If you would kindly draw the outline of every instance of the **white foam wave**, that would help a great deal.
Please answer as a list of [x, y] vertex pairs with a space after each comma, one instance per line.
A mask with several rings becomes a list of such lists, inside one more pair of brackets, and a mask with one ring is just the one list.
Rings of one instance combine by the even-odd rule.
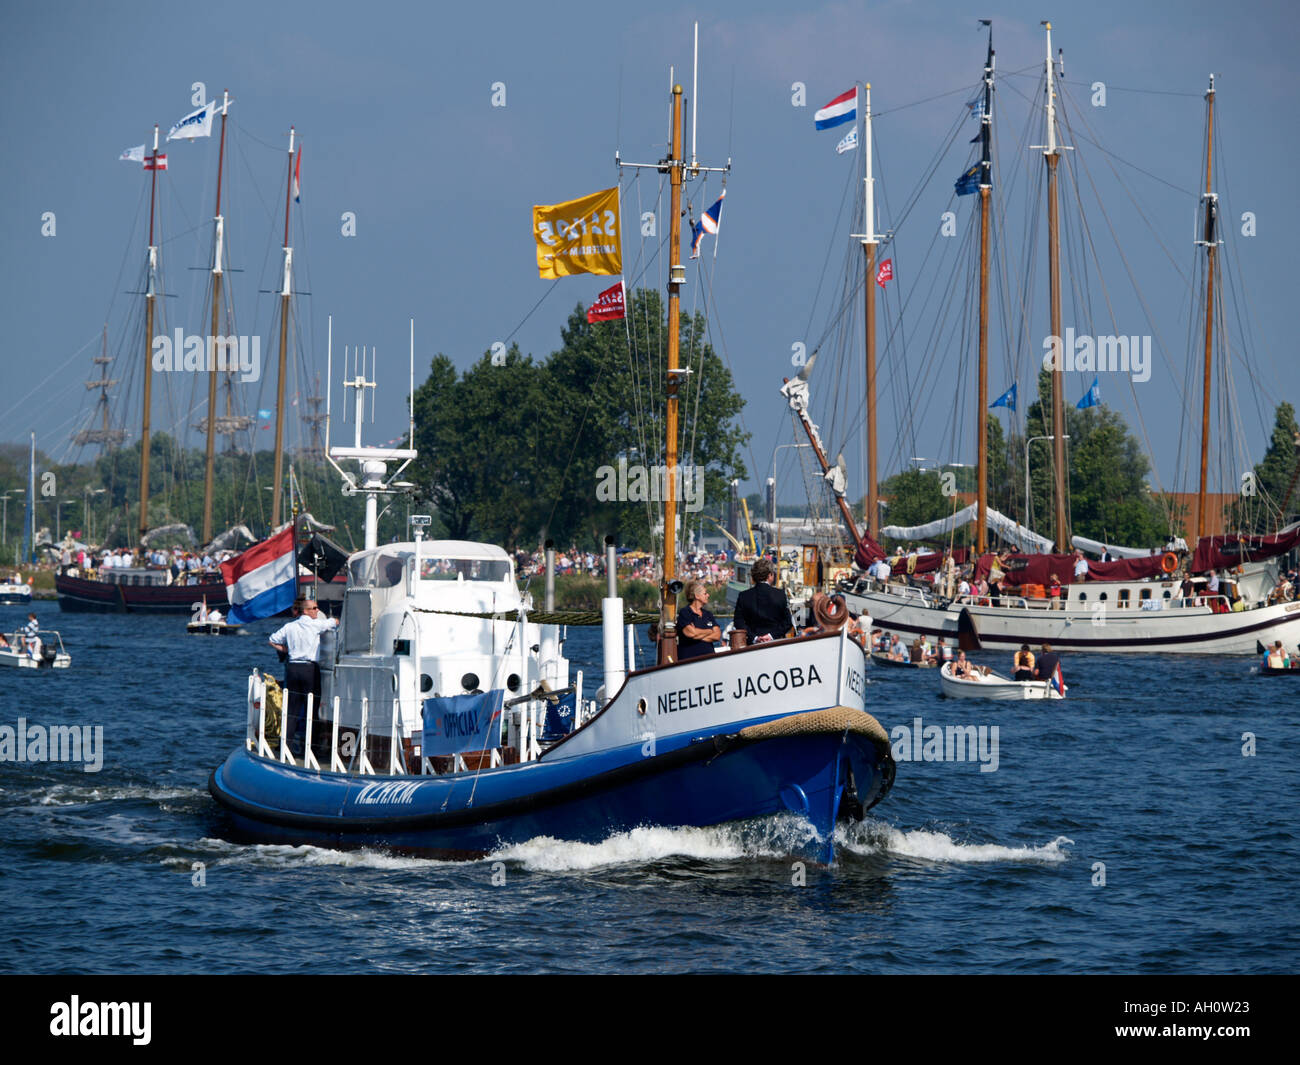
[[787, 816], [742, 824], [710, 827], [643, 827], [616, 834], [596, 844], [566, 841], [544, 836], [503, 848], [490, 855], [488, 861], [517, 861], [527, 870], [541, 872], [583, 871], [613, 866], [643, 864], [675, 858], [715, 861], [784, 857], [805, 845], [814, 835], [813, 828], [803, 819]]
[[352, 850], [339, 850], [311, 845], [239, 844], [205, 837], [197, 841], [197, 846], [216, 855], [218, 862], [244, 862], [273, 866], [333, 866], [387, 870], [421, 869], [455, 863], [362, 849]]
[[32, 796], [39, 805], [68, 806], [103, 802], [129, 800], [144, 800], [156, 802], [192, 798], [201, 793], [203, 789], [195, 788], [186, 789], [133, 786], [115, 786], [93, 787], [57, 784], [46, 788], [33, 790]]
[[887, 854], [947, 863], [1031, 862], [1056, 863], [1068, 860], [1070, 853], [1062, 848], [1075, 842], [1065, 836], [1058, 836], [1045, 845], [1009, 846], [990, 843], [961, 843], [942, 831], [919, 829], [905, 831], [883, 823], [867, 821], [837, 829], [836, 845], [856, 855]]

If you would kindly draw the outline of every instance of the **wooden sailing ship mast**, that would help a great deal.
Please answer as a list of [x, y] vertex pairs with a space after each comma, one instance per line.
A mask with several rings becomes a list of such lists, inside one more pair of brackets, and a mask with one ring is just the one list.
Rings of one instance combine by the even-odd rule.
[[1197, 510], [1197, 540], [1207, 535], [1207, 497], [1208, 461], [1211, 408], [1213, 325], [1215, 288], [1217, 197], [1212, 190], [1212, 172], [1214, 117], [1214, 75], [1211, 74], [1205, 98], [1207, 102], [1207, 125], [1205, 171], [1205, 190], [1202, 198], [1204, 218], [1203, 238], [1195, 243], [1204, 245], [1206, 253], [1206, 300], [1204, 334], [1203, 390], [1202, 402], [1200, 469]]
[[211, 327], [208, 344], [210, 358], [207, 408], [203, 524], [202, 543], [209, 544], [213, 539], [212, 520], [216, 424], [217, 375], [216, 358], [216, 338], [223, 334], [220, 319], [223, 268], [222, 261], [224, 246], [224, 221], [221, 211], [222, 180], [227, 113], [230, 101], [228, 91], [223, 89], [214, 225]]
[[154, 331], [155, 302], [157, 293], [158, 248], [154, 241], [154, 232], [157, 175], [159, 167], [159, 127], [155, 124], [153, 149], [145, 164], [151, 172], [149, 235], [145, 297], [146, 302], [144, 358], [145, 356], [140, 468], [140, 498], [137, 540], [143, 545], [148, 529], [148, 512], [150, 453], [150, 427], [152, 371], [152, 350]]
[[273, 531], [280, 523], [283, 470], [283, 438], [287, 353], [288, 324], [292, 291], [292, 248], [290, 244], [290, 214], [294, 174], [295, 130], [291, 127], [289, 135], [288, 162], [286, 178], [283, 277], [281, 292], [280, 324], [274, 455], [274, 474], [270, 525]]

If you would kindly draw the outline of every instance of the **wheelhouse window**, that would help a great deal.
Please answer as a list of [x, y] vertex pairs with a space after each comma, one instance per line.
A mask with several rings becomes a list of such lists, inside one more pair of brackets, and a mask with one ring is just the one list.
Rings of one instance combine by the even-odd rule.
[[460, 559], [440, 557], [425, 557], [420, 559], [420, 579], [430, 581], [476, 581], [501, 583], [510, 580], [510, 561], [501, 559]]

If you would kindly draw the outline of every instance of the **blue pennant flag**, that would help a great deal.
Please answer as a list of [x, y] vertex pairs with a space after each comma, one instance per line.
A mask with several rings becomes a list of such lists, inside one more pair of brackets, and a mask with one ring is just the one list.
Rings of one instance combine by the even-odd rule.
[[955, 191], [958, 196], [970, 195], [976, 193], [979, 188], [979, 177], [981, 164], [977, 162], [970, 167], [955, 183]]
[[1095, 378], [1093, 383], [1080, 401], [1076, 404], [1076, 408], [1081, 410], [1100, 405], [1101, 401], [1099, 386], [1099, 378]]
[[989, 405], [990, 409], [1001, 406], [1005, 406], [1012, 411], [1016, 411], [1017, 384], [1013, 383], [1006, 391]]

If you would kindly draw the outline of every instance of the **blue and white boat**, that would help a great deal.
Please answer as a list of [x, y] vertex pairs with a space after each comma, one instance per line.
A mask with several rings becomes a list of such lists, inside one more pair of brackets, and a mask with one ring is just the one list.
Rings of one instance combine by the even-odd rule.
[[[549, 592], [540, 613], [518, 587], [512, 559], [499, 546], [421, 539], [428, 517], [412, 516], [413, 541], [379, 546], [376, 535], [377, 498], [402, 490], [397, 478], [416, 455], [412, 445], [404, 449], [361, 446], [362, 396], [372, 383], [360, 372], [344, 383], [355, 390], [356, 446], [327, 450], [350, 492], [366, 496], [365, 549], [350, 557], [340, 627], [322, 635], [320, 721], [311, 722], [302, 758], [289, 752], [271, 706], [276, 690], [257, 672], [248, 678], [246, 739], [210, 777], [210, 791], [246, 837], [277, 842], [367, 846], [452, 856], [475, 856], [541, 836], [591, 843], [640, 826], [711, 826], [791, 812], [809, 822], [808, 857], [832, 861], [836, 820], [860, 816], [887, 794], [895, 776], [888, 735], [865, 708], [866, 654], [840, 621], [815, 636], [781, 639], [683, 661], [676, 660], [676, 496], [668, 489], [664, 504], [663, 583], [657, 663], [637, 668], [630, 616], [617, 592], [614, 546], [607, 544], [609, 586], [601, 607], [603, 674], [593, 697], [564, 655], [565, 629]], [[676, 237], [683, 177], [688, 167], [681, 147], [682, 89], [673, 87], [672, 212]], [[677, 364], [678, 330], [668, 329], [666, 380], [667, 426], [675, 426], [681, 370]], [[668, 322], [679, 321], [680, 239], [671, 240]], [[667, 432], [665, 484], [674, 484], [676, 435]], [[339, 462], [358, 462], [359, 472], [344, 471]]]
[[499, 547], [461, 541], [424, 541], [419, 534], [429, 519], [414, 516], [415, 540], [379, 546], [375, 534], [376, 496], [395, 491], [386, 463], [415, 457], [412, 449], [331, 448], [331, 457], [361, 462], [361, 491], [367, 495], [366, 548], [350, 557], [340, 627], [322, 635], [320, 709], [310, 708], [305, 751], [298, 759], [288, 750], [273, 706], [277, 685], [257, 670], [248, 678], [245, 741], [211, 774], [209, 788], [243, 837], [265, 841], [375, 847], [448, 856], [474, 856], [539, 836], [594, 842], [638, 826], [708, 826], [791, 812], [810, 822], [809, 855], [830, 863], [836, 820], [861, 815], [886, 795], [895, 776], [887, 733], [864, 709], [866, 654], [844, 629], [638, 668], [623, 602], [612, 587], [602, 604], [604, 670], [594, 697], [584, 697], [584, 675], [572, 672], [564, 653], [566, 629], [545, 611], [532, 620], [532, 598], [519, 590], [512, 558]]

